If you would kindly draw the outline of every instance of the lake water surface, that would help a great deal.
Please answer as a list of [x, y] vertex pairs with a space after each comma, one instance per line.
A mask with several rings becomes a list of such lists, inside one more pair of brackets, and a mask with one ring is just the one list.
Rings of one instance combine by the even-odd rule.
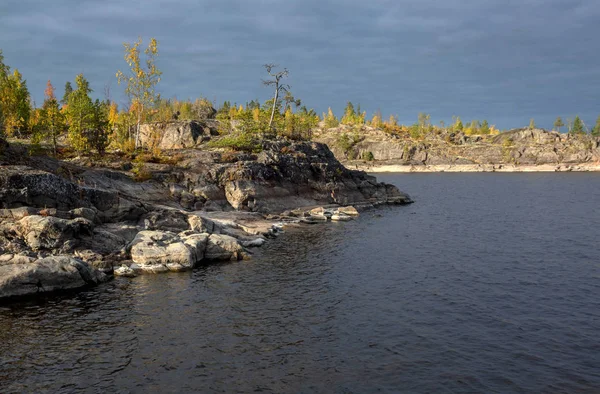
[[379, 178], [395, 184], [415, 198], [416, 204], [368, 211], [354, 222], [310, 226], [301, 230], [290, 230], [257, 251], [252, 261], [205, 266], [191, 272], [122, 279], [78, 294], [0, 307], [0, 392], [319, 392], [348, 393], [392, 392], [481, 393], [501, 392], [600, 393], [600, 174], [543, 174], [386, 174]]

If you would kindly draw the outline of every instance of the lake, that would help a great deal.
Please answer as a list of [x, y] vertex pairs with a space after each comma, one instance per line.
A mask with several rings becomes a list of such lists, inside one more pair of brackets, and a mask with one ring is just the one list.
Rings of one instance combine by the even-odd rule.
[[363, 213], [358, 220], [290, 229], [258, 250], [250, 261], [203, 266], [191, 272], [116, 279], [110, 283], [73, 295], [64, 295], [0, 307], [0, 392], [228, 392], [358, 393], [384, 392], [486, 393], [497, 392], [538, 393], [599, 393], [600, 387], [600, 173], [478, 174], [433, 174], [384, 174], [379, 179], [395, 184], [414, 198], [416, 204], [381, 208]]

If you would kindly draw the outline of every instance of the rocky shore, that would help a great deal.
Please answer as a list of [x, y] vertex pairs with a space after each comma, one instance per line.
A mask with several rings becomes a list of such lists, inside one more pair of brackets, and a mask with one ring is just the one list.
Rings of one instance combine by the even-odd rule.
[[600, 171], [600, 163], [562, 164], [519, 165], [511, 164], [459, 164], [455, 165], [451, 164], [441, 165], [415, 165], [375, 163], [356, 163], [354, 168], [371, 173], [384, 173], [388, 172], [397, 173], [425, 173], [448, 172], [464, 173], [471, 172], [501, 172], [505, 173], [546, 172], [596, 172]]
[[324, 144], [283, 140], [260, 141], [260, 149], [253, 153], [210, 148], [204, 144], [214, 138], [209, 129], [179, 123], [168, 127], [161, 134], [174, 136], [163, 144], [171, 150], [163, 152], [165, 160], [141, 161], [123, 154], [108, 154], [101, 158], [77, 157], [63, 161], [44, 156], [29, 156], [23, 146], [3, 144], [0, 153], [0, 300], [93, 286], [108, 280], [114, 275], [135, 276], [140, 274], [188, 270], [206, 262], [249, 259], [252, 247], [258, 247], [292, 223], [310, 224], [350, 220], [359, 214], [359, 210], [381, 204], [408, 204], [412, 199], [392, 185], [377, 182], [376, 178], [363, 172], [344, 168]]
[[418, 139], [411, 138], [408, 134], [400, 135], [391, 134], [368, 126], [363, 126], [358, 130], [343, 125], [337, 128], [317, 131], [315, 139], [328, 145], [339, 160], [350, 168], [359, 169], [371, 172], [547, 172], [600, 171], [600, 138], [589, 135], [572, 135], [539, 129], [517, 129], [495, 135], [466, 135], [461, 132], [453, 132], [429, 133]]

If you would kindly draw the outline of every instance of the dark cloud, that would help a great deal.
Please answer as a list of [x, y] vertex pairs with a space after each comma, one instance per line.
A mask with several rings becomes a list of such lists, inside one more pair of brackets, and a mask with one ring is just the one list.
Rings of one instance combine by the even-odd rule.
[[26, 0], [3, 0], [0, 6], [0, 45], [7, 63], [23, 71], [36, 102], [41, 100], [46, 80], [50, 79], [59, 87], [82, 71], [87, 76], [98, 96], [108, 84], [115, 99], [125, 101], [114, 76], [117, 69], [127, 67], [122, 58], [122, 43], [134, 41], [138, 36], [158, 38], [160, 45], [160, 67], [164, 73], [159, 89], [163, 96], [184, 98], [202, 96], [221, 102], [226, 99], [241, 103], [254, 98], [265, 99], [269, 93], [260, 83], [263, 63], [277, 63], [290, 69], [290, 83], [295, 94], [321, 113], [329, 106], [339, 113], [347, 101], [359, 102], [370, 112], [380, 109], [385, 114], [398, 114], [402, 122], [413, 122], [418, 112], [429, 112], [436, 121], [459, 115], [465, 120], [486, 118], [504, 129], [524, 125], [533, 117], [539, 125], [549, 127], [556, 116], [571, 117], [578, 113], [590, 124], [600, 112], [598, 83], [600, 79], [598, 47], [600, 4], [594, 0], [374, 0], [368, 2], [353, 0], [266, 0], [249, 2], [244, 0], [206, 1], [187, 0], [175, 2], [164, 0], [97, 1], [67, 0], [53, 2]]

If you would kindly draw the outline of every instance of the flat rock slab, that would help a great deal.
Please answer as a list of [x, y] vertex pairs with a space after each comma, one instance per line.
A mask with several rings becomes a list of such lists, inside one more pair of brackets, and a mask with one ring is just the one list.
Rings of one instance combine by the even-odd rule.
[[0, 266], [0, 299], [5, 298], [30, 295], [41, 293], [81, 288], [87, 286], [96, 285], [107, 280], [104, 274], [92, 268], [83, 261], [67, 256], [54, 256], [38, 260], [32, 263], [14, 264]]

